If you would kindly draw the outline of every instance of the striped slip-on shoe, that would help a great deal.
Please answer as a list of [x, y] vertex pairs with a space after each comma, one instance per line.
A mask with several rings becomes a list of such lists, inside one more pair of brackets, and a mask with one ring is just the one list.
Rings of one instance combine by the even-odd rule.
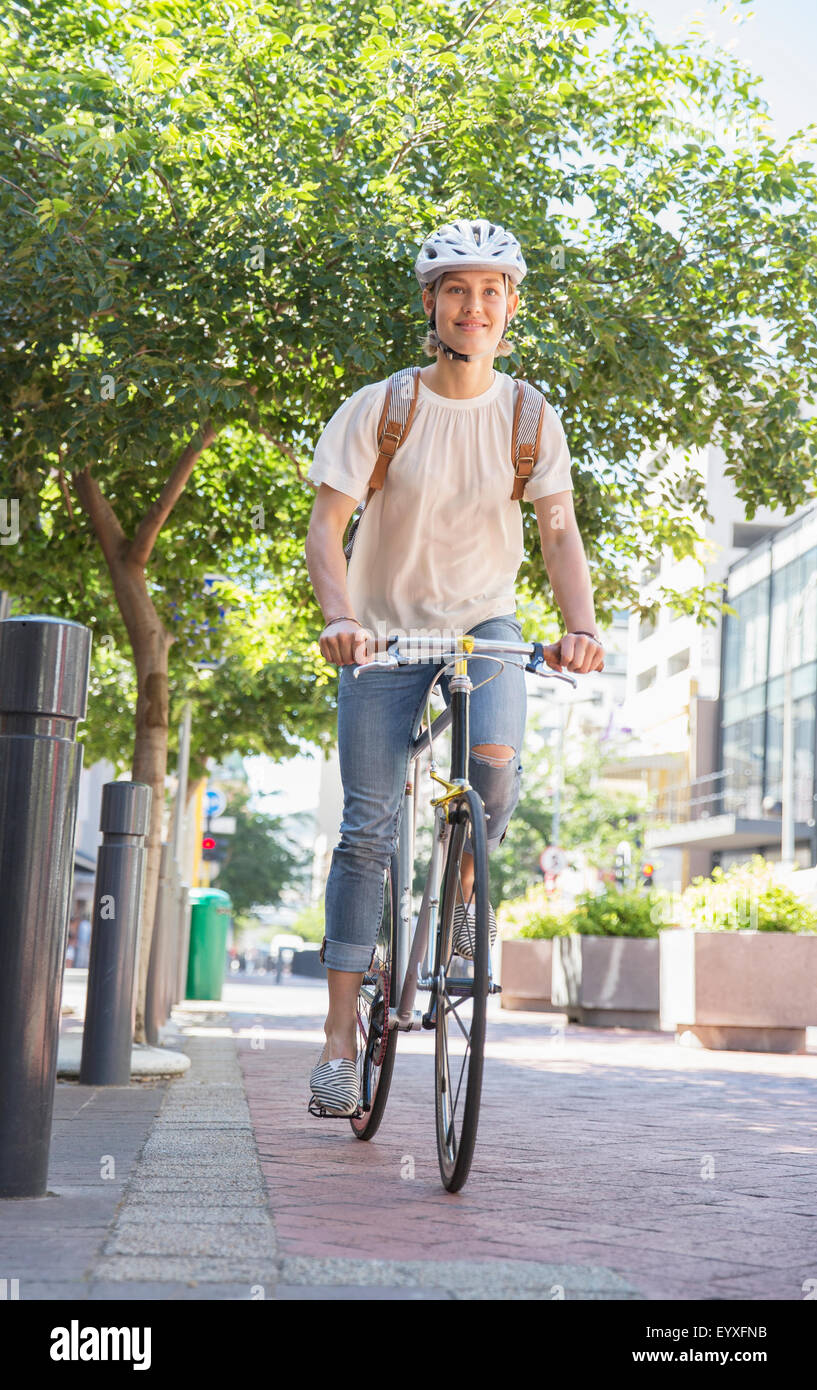
[[[354, 1114], [358, 1107], [360, 1092], [360, 1081], [358, 1063], [347, 1058], [342, 1058], [323, 1062], [319, 1060], [311, 1072], [310, 1087], [315, 1103], [329, 1114], [343, 1116]], [[321, 1048], [321, 1057], [325, 1049]]]
[[[472, 960], [474, 952], [474, 911], [469, 912], [464, 904], [459, 903], [455, 906], [454, 913], [452, 939], [452, 949], [455, 954], [465, 959]], [[492, 949], [497, 935], [497, 924], [493, 908], [489, 903], [488, 911], [490, 944]]]

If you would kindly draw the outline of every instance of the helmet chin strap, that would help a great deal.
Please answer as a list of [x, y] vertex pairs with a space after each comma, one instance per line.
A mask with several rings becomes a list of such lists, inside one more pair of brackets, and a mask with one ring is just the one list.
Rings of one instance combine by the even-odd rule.
[[[437, 335], [439, 346], [445, 356], [450, 360], [457, 360], [467, 362], [474, 361], [486, 356], [494, 357], [496, 353], [496, 347], [472, 354], [461, 354], [443, 342], [436, 327], [435, 319], [436, 315], [434, 310], [429, 320], [429, 325]], [[506, 321], [502, 336], [504, 337], [510, 321], [510, 317], [506, 315]]]

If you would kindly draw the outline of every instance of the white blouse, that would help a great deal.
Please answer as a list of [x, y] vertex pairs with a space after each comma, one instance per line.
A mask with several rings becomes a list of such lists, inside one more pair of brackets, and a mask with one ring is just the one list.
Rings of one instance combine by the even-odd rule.
[[[480, 395], [464, 400], [437, 395], [420, 379], [418, 401], [409, 433], [389, 464], [384, 487], [373, 494], [360, 522], [346, 579], [354, 615], [379, 638], [392, 634], [465, 633], [487, 618], [516, 613], [515, 580], [524, 556], [521, 505], [511, 499], [514, 477], [510, 454], [513, 408], [513, 377], [495, 370], [493, 384]], [[387, 387], [386, 378], [358, 389], [331, 417], [318, 441], [307, 477], [315, 484], [324, 483], [358, 501], [365, 499], [377, 456], [377, 427]], [[542, 429], [539, 455], [523, 492], [528, 502], [572, 488], [570, 455], [561, 422], [548, 402]]]

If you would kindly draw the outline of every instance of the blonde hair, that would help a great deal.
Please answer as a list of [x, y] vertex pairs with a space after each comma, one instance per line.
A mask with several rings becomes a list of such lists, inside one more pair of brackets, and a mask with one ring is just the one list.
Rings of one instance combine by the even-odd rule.
[[[440, 341], [435, 329], [429, 328], [422, 339], [421, 347], [426, 356], [430, 358], [435, 358], [440, 347]], [[512, 344], [503, 336], [499, 341], [495, 350], [495, 356], [506, 357], [511, 355], [514, 349]], [[433, 285], [435, 304], [439, 289], [446, 274], [451, 272], [445, 272]], [[505, 279], [506, 287], [506, 306], [510, 287], [507, 275]]]

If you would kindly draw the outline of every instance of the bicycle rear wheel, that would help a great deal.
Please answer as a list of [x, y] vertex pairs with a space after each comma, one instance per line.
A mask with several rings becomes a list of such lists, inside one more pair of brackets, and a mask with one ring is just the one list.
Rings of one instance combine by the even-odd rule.
[[[442, 1183], [452, 1193], [462, 1188], [470, 1171], [476, 1138], [481, 1096], [489, 979], [488, 860], [485, 815], [481, 799], [473, 789], [452, 805], [449, 815], [453, 824], [446, 860], [436, 957], [433, 1011], [435, 1020], [435, 1074], [437, 1146]], [[454, 912], [458, 904], [474, 911], [472, 930], [474, 955], [473, 966], [452, 952]], [[470, 894], [463, 893], [461, 865], [464, 842], [469, 829], [474, 853], [474, 882]]]
[[394, 1064], [398, 1029], [388, 1029], [387, 1024], [393, 974], [393, 933], [396, 916], [394, 859], [386, 871], [383, 914], [376, 942], [372, 965], [365, 975], [359, 991], [357, 1012], [358, 1032], [358, 1049], [363, 1052], [360, 1065], [361, 1081], [359, 1113], [349, 1119], [354, 1133], [361, 1141], [372, 1138], [380, 1125], [389, 1091]]

